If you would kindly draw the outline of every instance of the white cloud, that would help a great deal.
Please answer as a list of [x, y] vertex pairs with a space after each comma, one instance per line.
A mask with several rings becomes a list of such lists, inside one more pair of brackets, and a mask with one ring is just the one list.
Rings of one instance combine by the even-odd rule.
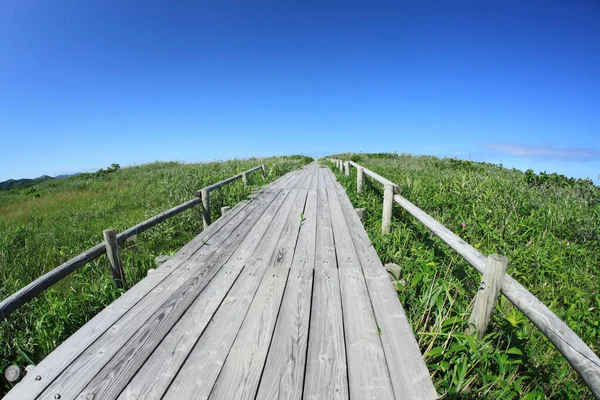
[[555, 148], [548, 146], [527, 146], [515, 144], [502, 144], [492, 143], [484, 145], [499, 152], [507, 154], [511, 156], [532, 159], [570, 161], [587, 161], [596, 159], [600, 159], [600, 151], [589, 148]]

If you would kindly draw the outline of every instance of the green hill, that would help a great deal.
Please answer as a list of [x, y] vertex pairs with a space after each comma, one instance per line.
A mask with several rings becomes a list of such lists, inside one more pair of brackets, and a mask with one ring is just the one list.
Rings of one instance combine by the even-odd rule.
[[11, 179], [7, 180], [0, 183], [0, 190], [8, 190], [18, 188], [23, 188], [32, 186], [37, 184], [43, 182], [54, 179], [56, 179], [49, 176], [45, 175], [37, 178], [31, 179], [17, 179], [19, 180]]

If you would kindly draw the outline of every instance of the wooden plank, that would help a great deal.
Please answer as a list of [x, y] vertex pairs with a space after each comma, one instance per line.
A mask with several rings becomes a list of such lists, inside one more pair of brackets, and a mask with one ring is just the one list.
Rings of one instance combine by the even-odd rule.
[[304, 397], [312, 399], [331, 398], [348, 398], [348, 383], [342, 309], [336, 259], [327, 194], [325, 190], [321, 189], [317, 191], [317, 216], [315, 262], [315, 272], [313, 280], [313, 294], [311, 308], [311, 319], [310, 323], [304, 393]]
[[238, 226], [244, 219], [246, 213], [251, 213], [269, 194], [264, 191], [260, 191], [253, 200], [240, 202], [225, 216], [195, 237], [152, 274], [145, 278], [122, 295], [118, 300], [107, 307], [55, 349], [52, 353], [35, 366], [31, 373], [27, 374], [18, 386], [9, 392], [4, 399], [10, 400], [36, 397], [83, 351], [110, 327], [115, 322], [172, 273], [178, 270], [180, 266], [196, 254], [208, 242], [222, 240], [225, 230], [230, 230], [231, 226]]
[[317, 194], [316, 189], [309, 189], [304, 214], [304, 220], [301, 227], [295, 251], [290, 274], [265, 365], [257, 396], [258, 399], [300, 399], [302, 395], [308, 338], [312, 289], [316, 231], [316, 220]]
[[[330, 268], [328, 269], [315, 269], [314, 274], [309, 336], [308, 341], [307, 361], [305, 377], [304, 399], [348, 399], [348, 377], [347, 372], [342, 310], [340, 291], [337, 269]], [[317, 244], [317, 252], [320, 245]], [[336, 260], [332, 259], [331, 264]]]
[[[229, 282], [229, 286], [225, 283], [218, 283], [220, 289], [216, 294], [211, 291], [201, 293], [196, 302], [180, 320], [141, 368], [120, 397], [125, 398], [149, 398], [160, 397], [167, 388], [196, 342], [204, 330], [229, 289], [241, 271], [245, 264], [255, 262], [248, 258], [261, 241], [272, 240], [273, 232], [279, 232], [281, 228], [273, 225], [277, 224], [279, 213], [284, 212], [283, 205], [277, 210], [272, 206], [270, 210], [272, 214], [261, 218], [261, 222], [264, 226], [268, 226], [266, 233], [254, 232], [247, 237], [239, 248], [222, 269], [224, 272], [220, 274], [222, 280]], [[265, 254], [260, 254], [254, 258], [260, 262]], [[287, 203], [294, 199], [287, 198]], [[300, 201], [296, 199], [296, 204]], [[267, 221], [268, 217], [272, 221]]]
[[[596, 398], [600, 398], [600, 358], [559, 318], [544, 304], [512, 277], [506, 273], [501, 292], [545, 335], [574, 368], [590, 389]], [[435, 234], [470, 263], [479, 273], [484, 274], [487, 257], [486, 257], [447, 228], [406, 199], [399, 195], [394, 195], [395, 201], [426, 226]]]
[[[227, 357], [226, 361], [210, 396], [211, 399], [254, 399], [256, 394], [277, 318], [290, 269], [279, 265], [268, 269], [262, 282], [252, 302], [243, 324]], [[294, 244], [289, 243], [293, 250]]]
[[[269, 261], [265, 256], [273, 253], [285, 224], [290, 223], [296, 217], [293, 212], [294, 198], [282, 206], [266, 236], [257, 247], [253, 248], [252, 256], [246, 263], [247, 267], [241, 277], [235, 284], [192, 351], [170, 386], [168, 392], [164, 395], [164, 399], [195, 398], [206, 398], [210, 393], [247, 313], [253, 298], [263, 277]], [[302, 191], [292, 190], [293, 193], [302, 196]], [[280, 223], [285, 219], [286, 223]], [[270, 279], [268, 275], [264, 279]]]
[[351, 399], [393, 399], [394, 396], [388, 369], [369, 295], [361, 269], [360, 263], [335, 189], [326, 189], [329, 201], [335, 246], [338, 263], [347, 357], [348, 361], [348, 376]]
[[343, 189], [340, 185], [335, 185], [339, 200], [362, 268], [374, 313], [380, 332], [380, 337], [383, 347], [396, 399], [436, 399], [437, 395], [417, 342], [404, 311], [390, 282], [388, 275], [356, 214], [352, 211], [353, 207]]
[[325, 172], [330, 170], [327, 168], [319, 168], [319, 181], [318, 188], [321, 189], [325, 189], [329, 183], [328, 179], [327, 181], [326, 179]]
[[[140, 301], [136, 304], [117, 322], [79, 356], [62, 374], [59, 379], [54, 382], [44, 391], [42, 398], [51, 398], [58, 393], [64, 398], [71, 398], [78, 394], [114, 356], [118, 352], [123, 353], [122, 347], [128, 344], [132, 336], [141, 334], [140, 340], [147, 338], [154, 340], [161, 335], [180, 308], [187, 307], [212, 278], [218, 270], [212, 263], [220, 267], [231, 255], [243, 240], [246, 232], [256, 225], [266, 208], [281, 201], [281, 197], [274, 193], [268, 193], [266, 198], [274, 201], [260, 202], [250, 215], [241, 215], [245, 218], [237, 227], [232, 225], [235, 230], [227, 231], [215, 236], [208, 246], [204, 246], [186, 263], [171, 274]], [[117, 307], [122, 307], [118, 300], [113, 304]], [[138, 333], [140, 326], [144, 328]], [[157, 271], [148, 277], [156, 275]], [[135, 347], [131, 352], [136, 353]]]

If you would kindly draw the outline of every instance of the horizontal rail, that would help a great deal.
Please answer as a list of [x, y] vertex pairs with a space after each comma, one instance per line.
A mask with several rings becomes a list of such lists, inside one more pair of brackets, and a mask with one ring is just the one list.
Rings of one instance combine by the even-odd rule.
[[[91, 261], [106, 253], [106, 244], [103, 242], [74, 257], [38, 278], [2, 301], [0, 304], [0, 322], [18, 308], [64, 278]], [[117, 243], [121, 244], [127, 239], [148, 229], [184, 211], [202, 203], [202, 198], [197, 197], [150, 218], [124, 231], [117, 235]], [[227, 179], [204, 188], [206, 190], [211, 191], [236, 180], [242, 178], [244, 174], [248, 174], [262, 169], [264, 175], [265, 167], [261, 165]]]
[[[550, 341], [559, 351], [582, 378], [596, 399], [600, 399], [600, 359], [577, 335], [572, 329], [536, 297], [517, 281], [509, 275], [505, 274], [501, 291]], [[485, 272], [487, 258], [476, 249], [401, 195], [395, 194], [392, 199], [422, 223], [460, 255], [481, 274]], [[354, 162], [348, 162], [356, 168], [361, 168], [364, 172], [385, 185], [395, 185], [390, 181]]]
[[397, 187], [398, 185], [385, 178], [378, 174], [352, 161], [348, 161], [350, 162], [348, 163], [356, 168], [362, 168], [364, 173], [377, 181], [382, 184], [386, 186], [392, 186]]
[[256, 171], [263, 169], [263, 166], [258, 166], [251, 169], [231, 177], [211, 185], [197, 191], [197, 195], [200, 196], [202, 190], [207, 190], [205, 191], [210, 192], [237, 180], [242, 179], [244, 174], [248, 175]]
[[[506, 273], [501, 291], [553, 344], [584, 380], [596, 398], [600, 397], [600, 359], [570, 328], [536, 297], [517, 281]], [[395, 195], [394, 200], [458, 253], [481, 274], [484, 272], [487, 258], [481, 253], [443, 225], [406, 199], [399, 195]]]

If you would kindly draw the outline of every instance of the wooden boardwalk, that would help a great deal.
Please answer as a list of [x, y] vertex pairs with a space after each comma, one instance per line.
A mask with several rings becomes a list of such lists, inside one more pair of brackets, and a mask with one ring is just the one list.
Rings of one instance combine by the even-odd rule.
[[96, 316], [40, 363], [7, 395], [6, 399], [236, 399], [241, 398], [284, 399], [429, 399], [437, 397], [414, 336], [386, 272], [343, 189], [329, 170], [312, 164], [302, 170], [291, 172], [233, 208], [185, 246], [165, 263]]

